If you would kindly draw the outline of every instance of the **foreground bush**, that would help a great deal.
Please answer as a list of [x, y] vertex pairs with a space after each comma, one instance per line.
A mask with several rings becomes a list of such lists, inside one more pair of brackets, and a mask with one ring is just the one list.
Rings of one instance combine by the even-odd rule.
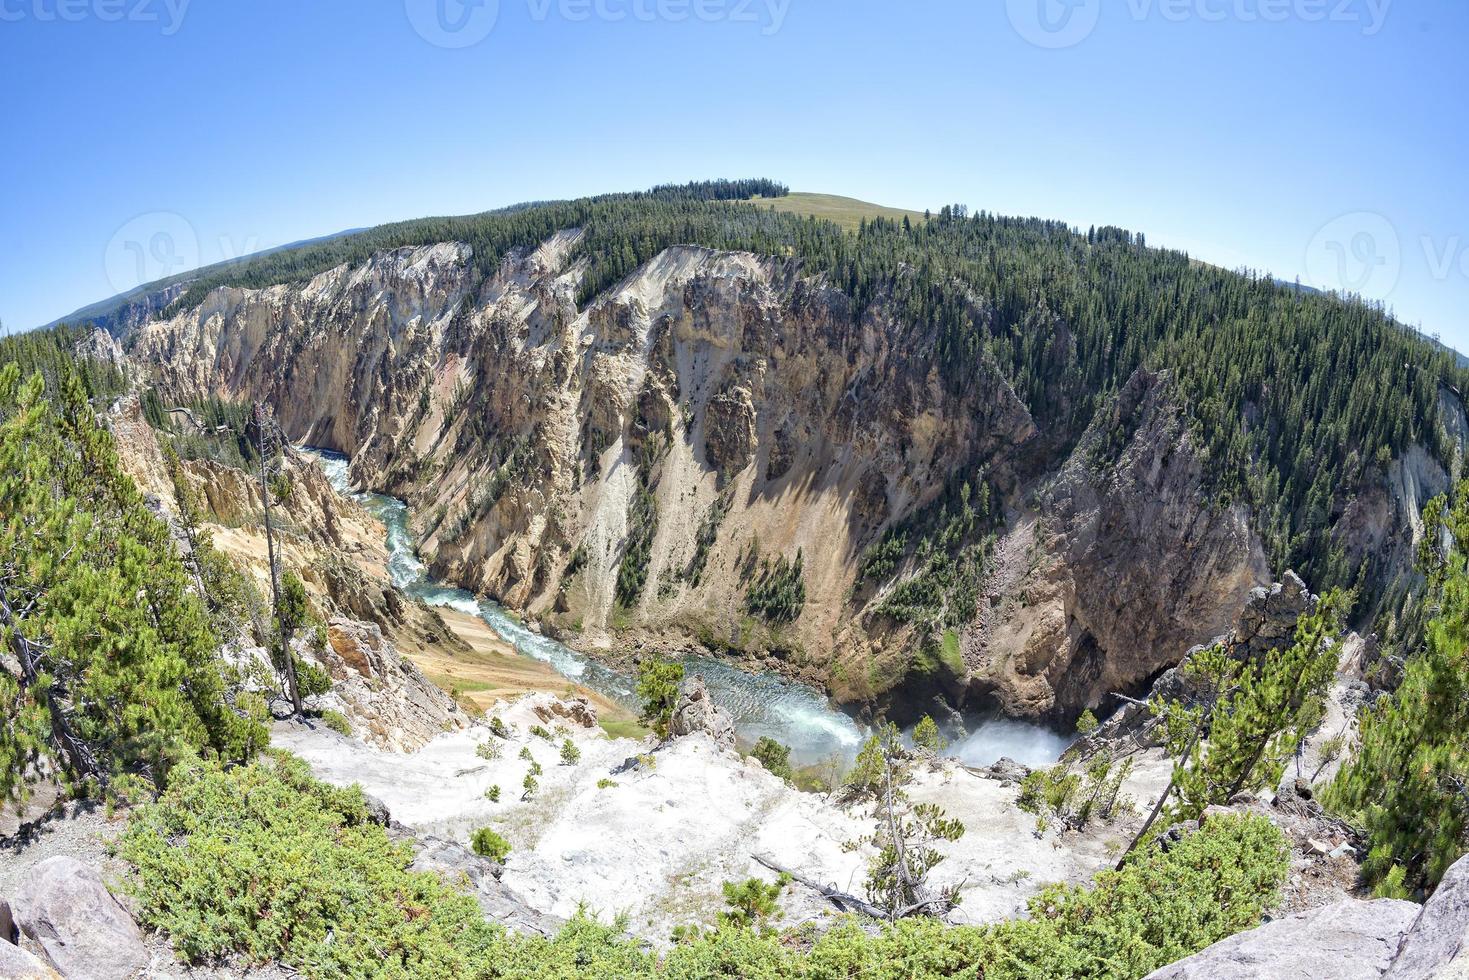
[[989, 980], [1134, 979], [1257, 922], [1285, 876], [1286, 852], [1280, 833], [1261, 817], [1217, 818], [1164, 853], [1149, 849], [1121, 871], [1101, 874], [1094, 887], [1054, 886], [1031, 901], [1030, 919], [983, 927], [948, 927], [934, 920], [913, 919], [869, 937], [855, 922], [837, 926], [804, 952], [732, 919], [659, 957], [610, 926], [579, 915], [551, 940], [518, 936], [483, 920], [475, 900], [436, 874], [408, 871], [413, 854], [370, 821], [360, 791], [329, 788], [310, 777], [304, 764], [282, 753], [268, 760], [226, 771], [214, 763], [184, 762], [160, 802], [135, 810], [117, 850], [136, 869], [129, 882], [145, 923], [168, 932], [181, 955], [195, 961], [241, 956], [255, 962], [279, 960], [309, 978], [473, 978], [519, 980], [739, 977], [766, 980], [913, 980], [982, 976]]

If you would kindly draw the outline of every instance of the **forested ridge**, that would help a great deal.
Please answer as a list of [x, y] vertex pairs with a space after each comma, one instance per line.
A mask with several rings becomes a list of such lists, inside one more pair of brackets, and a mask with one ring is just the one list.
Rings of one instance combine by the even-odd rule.
[[586, 303], [666, 248], [682, 243], [794, 258], [849, 296], [854, 319], [881, 302], [916, 327], [945, 383], [957, 391], [976, 382], [978, 358], [992, 355], [1040, 425], [1050, 452], [1062, 454], [1075, 442], [1096, 411], [1140, 365], [1169, 371], [1224, 501], [1248, 503], [1276, 570], [1298, 569], [1315, 588], [1354, 587], [1369, 595], [1380, 582], [1371, 558], [1353, 558], [1330, 533], [1331, 523], [1354, 494], [1411, 445], [1421, 444], [1446, 465], [1453, 452], [1439, 420], [1439, 386], [1463, 390], [1467, 375], [1450, 352], [1404, 328], [1379, 308], [1353, 299], [1292, 289], [1263, 274], [1238, 274], [1194, 261], [1184, 253], [1148, 247], [1143, 236], [1116, 228], [1073, 229], [1060, 222], [974, 213], [955, 205], [917, 223], [876, 220], [849, 234], [831, 222], [751, 207], [746, 199], [784, 194], [783, 184], [751, 179], [669, 186], [646, 192], [526, 205], [479, 215], [402, 222], [205, 272], [170, 310], [200, 303], [211, 288], [297, 282], [343, 263], [359, 262], [384, 249], [449, 241], [469, 243], [479, 275], [489, 276], [509, 252], [534, 246], [562, 228], [584, 229], [576, 255], [588, 263], [580, 298]]

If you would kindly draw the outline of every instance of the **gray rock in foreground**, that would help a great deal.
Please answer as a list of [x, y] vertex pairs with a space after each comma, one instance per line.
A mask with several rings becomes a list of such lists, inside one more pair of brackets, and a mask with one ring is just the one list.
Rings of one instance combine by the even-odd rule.
[[60, 974], [36, 957], [22, 949], [5, 941], [0, 941], [0, 976], [8, 980], [60, 980]]
[[1385, 975], [1385, 980], [1456, 980], [1469, 977], [1469, 857], [1461, 859], [1451, 867], [1412, 925], [1391, 967]]
[[1394, 900], [1363, 901], [1351, 900], [1306, 911], [1233, 936], [1185, 959], [1154, 972], [1146, 980], [1402, 980], [1469, 980], [1469, 857], [1462, 858], [1451, 867], [1425, 906]]
[[1418, 915], [1419, 907], [1409, 902], [1390, 900], [1367, 901], [1349, 900], [1303, 912], [1230, 937], [1196, 954], [1152, 973], [1145, 980], [1378, 980], [1391, 963], [1400, 940]]
[[21, 932], [40, 947], [56, 969], [70, 980], [126, 980], [148, 965], [149, 957], [142, 934], [131, 917], [108, 891], [96, 870], [72, 857], [57, 856], [37, 864], [22, 883], [14, 901], [15, 916]]
[[429, 836], [410, 837], [406, 828], [394, 827], [394, 835], [400, 839], [408, 839], [417, 847], [417, 854], [411, 868], [416, 871], [436, 871], [452, 882], [462, 880], [489, 919], [523, 933], [552, 937], [565, 922], [557, 917], [541, 913], [530, 907], [508, 886], [500, 882], [498, 876], [499, 866], [457, 843]]

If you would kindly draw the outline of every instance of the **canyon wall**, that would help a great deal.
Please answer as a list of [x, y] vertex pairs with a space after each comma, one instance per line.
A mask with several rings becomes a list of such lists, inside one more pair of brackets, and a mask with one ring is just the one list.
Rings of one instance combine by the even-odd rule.
[[[941, 381], [934, 333], [901, 319], [880, 295], [855, 316], [848, 297], [794, 261], [684, 246], [667, 249], [606, 293], [578, 305], [584, 267], [575, 257], [579, 233], [571, 229], [477, 277], [468, 245], [449, 243], [384, 252], [298, 284], [213, 290], [198, 308], [143, 323], [123, 338], [131, 364], [171, 395], [268, 400], [292, 440], [347, 453], [356, 483], [409, 501], [424, 558], [436, 576], [499, 599], [587, 649], [621, 652], [703, 646], [827, 686], [837, 697], [913, 714], [934, 699], [1065, 721], [1112, 690], [1135, 689], [1228, 625], [1251, 589], [1272, 579], [1248, 511], [1216, 493], [1165, 375], [1141, 371], [1100, 410], [1074, 447], [1040, 428], [987, 352], [960, 386]], [[862, 580], [862, 555], [887, 531], [916, 521], [964, 475], [984, 482], [1001, 504], [972, 616], [938, 627], [895, 619], [882, 608], [920, 562], [911, 545], [885, 578]], [[752, 581], [798, 559], [804, 601], [795, 617], [765, 615], [745, 600]], [[1423, 486], [1364, 499], [1358, 521], [1397, 535]], [[1054, 346], [1072, 342], [1063, 322], [1037, 320]], [[969, 313], [981, 324], [992, 314], [977, 296]]]

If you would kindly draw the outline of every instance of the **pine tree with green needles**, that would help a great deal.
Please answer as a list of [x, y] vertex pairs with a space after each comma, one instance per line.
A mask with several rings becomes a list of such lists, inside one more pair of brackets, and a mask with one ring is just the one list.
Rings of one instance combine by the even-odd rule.
[[653, 658], [644, 661], [639, 667], [637, 693], [643, 705], [640, 717], [642, 723], [651, 727], [660, 738], [667, 738], [672, 717], [677, 704], [680, 685], [684, 677], [684, 664], [675, 661]]
[[1166, 747], [1174, 759], [1173, 777], [1129, 850], [1144, 839], [1172, 796], [1178, 800], [1169, 812], [1176, 819], [1195, 819], [1210, 805], [1227, 803], [1238, 792], [1276, 786], [1304, 738], [1318, 726], [1324, 715], [1325, 696], [1337, 665], [1336, 637], [1348, 599], [1338, 591], [1321, 596], [1313, 610], [1298, 619], [1292, 644], [1252, 659], [1234, 658], [1224, 646], [1215, 646], [1192, 655], [1184, 668], [1204, 693], [1188, 700], [1157, 702], [1152, 708], [1164, 718]]
[[[1322, 796], [1325, 803], [1365, 830], [1369, 847], [1362, 874], [1385, 896], [1404, 894], [1415, 888], [1433, 888], [1453, 862], [1469, 850], [1469, 567], [1469, 483], [1459, 483], [1452, 500], [1436, 497], [1426, 508], [1419, 567], [1429, 579], [1428, 606], [1432, 613], [1424, 631], [1424, 650], [1405, 664], [1402, 682], [1392, 695], [1363, 710], [1359, 718], [1359, 747]], [[1438, 547], [1446, 532], [1452, 546], [1445, 552]]]
[[185, 750], [209, 751], [229, 760], [243, 760], [266, 741], [259, 712], [244, 703], [236, 710], [222, 678], [210, 618], [164, 524], [152, 514], [120, 464], [110, 434], [99, 425], [89, 406], [84, 382], [63, 367], [59, 390], [48, 403], [40, 374], [23, 383], [17, 365], [0, 367], [0, 648], [0, 798], [22, 797], [41, 770], [51, 768], [74, 793], [109, 790], [118, 779], [161, 786], [173, 761]]

